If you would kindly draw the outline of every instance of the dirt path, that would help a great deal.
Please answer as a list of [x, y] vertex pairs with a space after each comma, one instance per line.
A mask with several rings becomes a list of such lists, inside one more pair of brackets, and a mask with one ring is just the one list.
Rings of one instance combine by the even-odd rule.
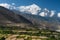
[[18, 40], [15, 38], [19, 35], [11, 35], [7, 38], [5, 39], [7, 40]]

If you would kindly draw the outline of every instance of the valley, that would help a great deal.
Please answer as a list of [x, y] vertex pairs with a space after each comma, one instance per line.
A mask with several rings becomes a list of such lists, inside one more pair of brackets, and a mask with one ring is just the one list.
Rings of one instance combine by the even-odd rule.
[[27, 28], [15, 27], [11, 26], [13, 27], [4, 26], [0, 26], [0, 40], [60, 40], [60, 33], [55, 31], [52, 31], [48, 29], [42, 29], [34, 28], [36, 29], [32, 28], [32, 29]]

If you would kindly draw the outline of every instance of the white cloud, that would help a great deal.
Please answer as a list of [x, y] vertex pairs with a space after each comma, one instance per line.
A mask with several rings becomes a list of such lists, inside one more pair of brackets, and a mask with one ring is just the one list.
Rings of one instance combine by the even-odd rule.
[[40, 7], [35, 4], [30, 5], [26, 6], [21, 6], [15, 7], [15, 3], [10, 4], [6, 3], [0, 3], [0, 6], [2, 6], [9, 9], [17, 9], [21, 12], [26, 12], [31, 14], [35, 14], [35, 15], [42, 9]]
[[51, 10], [51, 14], [50, 17], [54, 16], [55, 12], [56, 11]]
[[0, 3], [0, 6], [2, 6], [6, 8], [8, 8], [12, 5], [5, 3]]
[[[0, 3], [0, 6], [2, 6], [9, 9], [14, 9], [17, 10], [18, 9], [20, 12], [26, 12], [26, 13], [30, 13], [31, 14], [37, 15], [39, 13], [39, 15], [45, 17], [45, 16], [50, 16], [51, 17], [54, 16], [55, 13], [55, 11], [52, 10], [50, 11], [46, 8], [43, 9], [43, 11], [41, 11], [41, 8], [35, 4], [29, 5], [28, 6], [18, 6], [18, 7], [15, 7], [16, 6], [15, 3], [9, 4], [8, 3]], [[58, 13], [58, 17], [60, 17], [60, 13]], [[39, 12], [40, 12], [40, 13]], [[49, 13], [50, 12], [50, 13]]]
[[49, 11], [46, 7], [45, 9], [44, 7], [43, 12], [42, 11], [39, 15], [43, 17], [48, 16], [49, 15]]
[[46, 17], [47, 16], [49, 15], [49, 11], [46, 7], [43, 11]]
[[43, 17], [45, 16], [44, 12], [41, 12], [39, 15]]
[[50, 11], [46, 8], [45, 7], [43, 11], [47, 13], [48, 12]]
[[60, 17], [60, 13], [59, 12], [57, 16]]
[[[43, 11], [43, 13], [42, 11], [39, 15], [43, 17], [47, 16], [48, 17], [53, 17], [55, 13], [55, 11], [53, 10], [49, 11], [46, 7]], [[60, 14], [57, 15], [60, 16]]]
[[25, 6], [20, 6], [18, 7], [21, 12], [27, 12], [33, 14], [37, 15], [36, 14], [42, 9], [40, 7], [35, 4], [31, 4], [33, 5]]
[[7, 3], [0, 3], [0, 6], [2, 6], [8, 9], [15, 9], [17, 8], [14, 6], [12, 6], [16, 4], [12, 3], [12, 5], [11, 5]]

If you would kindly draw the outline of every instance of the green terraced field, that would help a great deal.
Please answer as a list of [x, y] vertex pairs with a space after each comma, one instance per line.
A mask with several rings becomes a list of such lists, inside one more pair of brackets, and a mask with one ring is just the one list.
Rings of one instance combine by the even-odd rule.
[[[17, 30], [16, 28], [13, 28], [11, 29], [11, 27], [0, 27], [0, 40], [3, 40], [5, 38], [5, 40], [8, 40], [11, 39], [11, 40], [14, 39], [14, 40], [16, 39], [17, 40], [19, 39], [19, 40], [34, 40], [35, 39], [35, 40], [59, 40], [60, 39], [60, 33], [55, 31], [52, 31], [47, 29], [42, 29], [40, 30], [38, 29], [38, 30], [33, 29], [35, 30], [27, 29], [26, 28], [24, 29], [24, 28], [21, 28]], [[14, 39], [15, 38], [15, 39]]]

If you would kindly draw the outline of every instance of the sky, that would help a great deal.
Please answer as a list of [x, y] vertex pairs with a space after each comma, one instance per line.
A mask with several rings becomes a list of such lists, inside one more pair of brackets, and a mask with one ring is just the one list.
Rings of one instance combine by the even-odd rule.
[[[58, 13], [59, 11], [59, 17], [60, 15], [60, 0], [0, 0], [0, 5], [1, 5], [8, 8], [11, 6], [12, 7], [11, 5], [16, 6], [14, 8], [18, 9], [17, 8], [17, 6], [19, 10], [22, 11], [27, 11], [33, 14], [34, 14], [38, 13], [38, 9], [39, 11], [43, 9], [47, 11], [48, 13], [50, 11], [52, 12], [51, 13], [50, 17], [52, 15], [55, 13], [53, 12], [56, 11]], [[43, 16], [43, 14], [46, 12], [41, 12]], [[51, 10], [54, 10], [54, 11], [51, 11]], [[11, 8], [11, 9], [12, 9], [13, 8]], [[29, 9], [30, 9], [30, 10], [29, 11]]]
[[9, 3], [10, 4], [15, 3], [16, 5], [14, 6], [26, 5], [36, 4], [37, 5], [41, 7], [42, 8], [48, 8], [49, 10], [53, 10], [60, 11], [60, 0], [0, 0], [0, 3]]

